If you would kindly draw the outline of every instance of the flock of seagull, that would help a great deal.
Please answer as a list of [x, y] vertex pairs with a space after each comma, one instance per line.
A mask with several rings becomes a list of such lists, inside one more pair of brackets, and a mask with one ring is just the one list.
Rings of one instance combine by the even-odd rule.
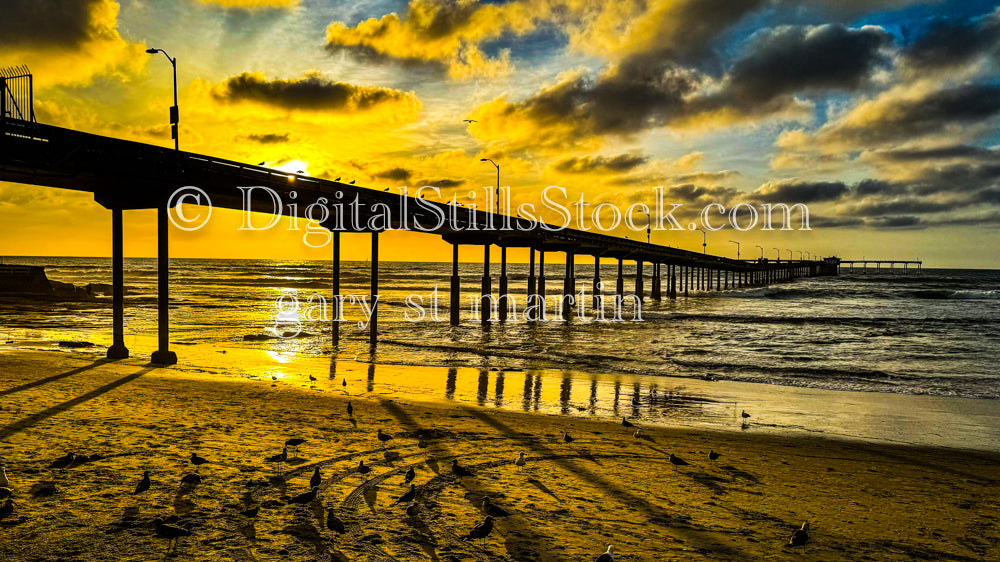
[[[478, 540], [482, 545], [493, 530], [496, 519], [509, 517], [513, 514], [484, 495], [479, 506], [485, 516], [483, 520], [475, 524], [463, 538], [470, 541]], [[181, 526], [167, 523], [160, 516], [152, 521], [156, 537], [167, 540], [167, 550], [176, 549], [178, 541], [182, 538], [192, 536], [192, 531]], [[406, 514], [412, 518], [420, 512], [420, 507], [416, 500], [419, 490], [413, 482], [416, 474], [411, 466], [404, 474], [404, 486], [409, 485], [408, 491], [396, 498], [393, 504], [406, 504]], [[0, 466], [0, 521], [10, 517], [14, 512], [16, 504], [13, 500], [14, 491], [6, 474], [6, 466]], [[288, 505], [309, 505], [319, 497], [322, 480], [319, 466], [316, 466], [310, 480], [308, 490], [286, 499]], [[264, 459], [265, 463], [277, 465], [279, 472], [288, 459], [289, 449], [294, 453], [307, 441], [301, 438], [286, 439], [281, 453]], [[193, 451], [188, 460], [197, 470], [183, 476], [181, 480], [182, 484], [192, 486], [200, 484], [202, 480], [197, 468], [212, 462]], [[341, 535], [347, 532], [345, 525], [335, 514], [333, 508], [326, 508], [326, 526], [331, 532]], [[809, 540], [809, 524], [805, 523], [792, 536], [787, 544], [791, 546], [802, 546]], [[453, 459], [451, 463], [451, 473], [458, 479], [474, 476], [474, 471]], [[152, 483], [149, 470], [145, 470], [132, 495], [140, 495], [150, 490]], [[613, 545], [607, 545], [607, 549], [596, 558], [596, 562], [613, 562], [615, 555]], [[383, 449], [395, 437], [379, 428], [375, 435]], [[360, 460], [355, 471], [367, 480], [373, 469]], [[635, 429], [634, 437], [639, 438], [641, 429], [623, 416], [620, 424], [627, 429]], [[668, 461], [675, 466], [690, 465], [687, 461], [670, 452]], [[522, 469], [527, 463], [525, 453], [521, 451], [512, 463]], [[252, 519], [256, 517], [260, 509], [259, 505], [241, 512], [245, 516]], [[354, 421], [354, 406], [349, 400], [346, 407], [347, 415]], [[576, 439], [564, 430], [562, 441], [568, 444]], [[418, 439], [418, 447], [425, 448], [429, 445], [421, 434]], [[708, 459], [714, 461], [720, 457], [720, 453], [710, 450]], [[72, 453], [65, 458], [58, 459], [53, 464], [63, 466]], [[750, 416], [745, 410], [740, 413], [744, 424]], [[384, 451], [388, 458], [390, 451]]]

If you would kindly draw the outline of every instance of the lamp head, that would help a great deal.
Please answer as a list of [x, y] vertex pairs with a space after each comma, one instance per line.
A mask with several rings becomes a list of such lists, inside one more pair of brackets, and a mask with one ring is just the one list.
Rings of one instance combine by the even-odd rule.
[[148, 48], [146, 51], [146, 53], [151, 54], [155, 54], [161, 50], [154, 48]]

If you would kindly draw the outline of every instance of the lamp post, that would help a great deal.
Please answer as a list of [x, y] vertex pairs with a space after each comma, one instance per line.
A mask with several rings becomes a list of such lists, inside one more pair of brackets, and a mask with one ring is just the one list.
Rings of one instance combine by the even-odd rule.
[[175, 142], [175, 151], [179, 151], [179, 114], [177, 88], [177, 73], [176, 58], [172, 58], [165, 50], [154, 48], [150, 48], [145, 51], [149, 54], [154, 55], [161, 52], [171, 62], [173, 73], [173, 94], [174, 104], [170, 109], [170, 113], [171, 133], [172, 137]]
[[799, 257], [799, 261], [803, 261], [803, 253], [802, 251], [798, 251]]
[[729, 242], [737, 245], [737, 260], [740, 260], [740, 242], [730, 240]]
[[[169, 225], [167, 201], [163, 200], [159, 203], [157, 217], [158, 273], [158, 349], [152, 355], [152, 363], [156, 364], [171, 365], [177, 363], [177, 358], [175, 353], [169, 350]], [[177, 167], [180, 165], [179, 140], [179, 113], [177, 97], [177, 82], [176, 59], [171, 57], [163, 49], [149, 48], [146, 52], [151, 55], [162, 53], [170, 61], [173, 71], [173, 84], [174, 104], [170, 109], [171, 134], [174, 141]]]
[[763, 259], [764, 249], [763, 247], [759, 245], [756, 245], [754, 246], [760, 249], [760, 259]]
[[789, 261], [792, 261], [793, 257], [793, 254], [791, 250], [789, 249], [787, 249], [785, 250], [789, 252]]
[[777, 248], [771, 248], [774, 249], [776, 252], [777, 258], [777, 262], [781, 263], [780, 262], [780, 250]]
[[482, 158], [481, 161], [485, 162], [489, 162], [495, 166], [497, 171], [496, 198], [496, 212], [498, 216], [500, 213], [500, 168], [498, 164], [491, 159], [486, 158]]
[[806, 251], [805, 253], [806, 257], [806, 259], [810, 261], [812, 260], [810, 252]]
[[707, 253], [707, 236], [706, 231], [701, 228], [696, 228], [696, 230], [701, 231], [703, 234], [703, 254]]
[[651, 218], [649, 213], [644, 211], [642, 211], [647, 217], [647, 227], [646, 231], [647, 235], [647, 244], [651, 243], [650, 242], [651, 228]]

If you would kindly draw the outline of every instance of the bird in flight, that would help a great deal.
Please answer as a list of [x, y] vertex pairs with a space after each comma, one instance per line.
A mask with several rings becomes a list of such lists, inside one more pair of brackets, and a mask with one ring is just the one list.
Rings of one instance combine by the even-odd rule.
[[475, 120], [469, 119], [464, 119], [463, 122], [470, 123], [470, 124], [478, 121]]

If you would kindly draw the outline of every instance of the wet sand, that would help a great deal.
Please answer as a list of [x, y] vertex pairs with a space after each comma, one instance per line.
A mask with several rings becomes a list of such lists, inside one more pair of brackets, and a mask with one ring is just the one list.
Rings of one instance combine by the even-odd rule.
[[[15, 512], [0, 522], [0, 559], [7, 560], [338, 560], [592, 560], [613, 543], [617, 560], [766, 559], [857, 560], [979, 560], [1000, 558], [1000, 494], [996, 494], [1000, 454], [776, 435], [753, 431], [721, 432], [672, 427], [645, 427], [639, 440], [615, 418], [606, 420], [501, 411], [469, 405], [392, 400], [366, 394], [361, 385], [312, 387], [306, 375], [274, 381], [227, 377], [188, 367], [154, 368], [143, 357], [108, 363], [85, 353], [5, 352], [0, 370], [0, 453], [14, 492]], [[478, 507], [484, 494], [511, 513], [482, 544], [461, 539], [483, 515]], [[171, 554], [155, 534], [151, 521], [158, 516], [192, 531]], [[413, 466], [421, 512], [412, 518], [393, 500], [404, 493], [403, 473]], [[308, 440], [288, 461], [282, 474], [263, 461], [293, 436]], [[287, 499], [306, 490], [317, 465], [323, 477], [317, 502], [287, 506]], [[193, 451], [212, 462], [197, 469], [204, 481], [195, 487], [179, 488], [181, 477], [195, 470], [188, 459]], [[322, 509], [330, 507], [347, 526], [347, 534], [337, 537], [322, 524]], [[810, 541], [802, 547], [784, 546], [795, 529], [807, 520], [811, 527]], [[48, 468], [54, 460], [68, 453], [102, 457], [63, 468]], [[399, 456], [388, 461], [374, 434], [379, 427], [395, 436], [387, 451]], [[131, 494], [145, 469], [151, 472], [152, 487], [140, 496]], [[455, 478], [449, 468], [452, 458], [475, 471], [473, 477]], [[367, 480], [355, 470], [360, 459], [374, 469]], [[667, 461], [670, 452], [691, 463], [676, 467]], [[239, 512], [260, 505], [256, 521]], [[522, 450], [529, 460], [523, 469], [513, 463]], [[355, 426], [345, 412], [347, 401], [353, 401]], [[561, 440], [564, 429], [577, 439], [568, 445]], [[425, 436], [428, 448], [417, 447], [419, 433]], [[710, 449], [722, 453], [715, 462], [708, 459]]]

